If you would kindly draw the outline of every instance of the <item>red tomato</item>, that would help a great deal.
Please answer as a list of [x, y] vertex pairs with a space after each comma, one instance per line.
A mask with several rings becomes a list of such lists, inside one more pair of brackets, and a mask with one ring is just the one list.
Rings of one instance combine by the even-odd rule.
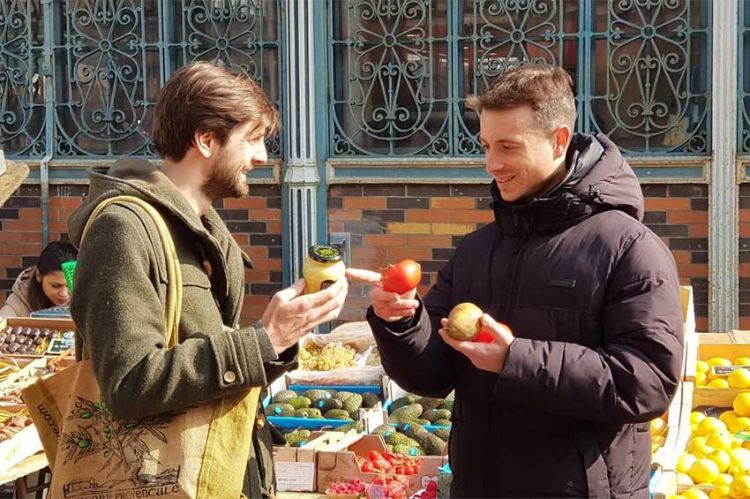
[[[487, 328], [483, 326], [477, 336], [471, 341], [481, 343], [494, 343], [494, 336]], [[508, 326], [502, 323], [498, 323], [501, 329], [504, 329], [507, 333], [512, 335], [512, 332]]]
[[395, 292], [399, 294], [403, 294], [415, 288], [419, 283], [421, 279], [421, 268], [419, 264], [413, 260], [407, 259], [400, 262], [395, 265], [391, 265], [384, 270], [381, 275], [381, 282], [384, 290], [390, 292]]
[[471, 341], [479, 343], [494, 343], [494, 337], [490, 331], [486, 327], [482, 327], [476, 337]]
[[378, 451], [373, 449], [369, 451], [368, 455], [368, 459], [372, 461], [376, 461], [380, 459], [382, 455]]
[[369, 461], [367, 461], [363, 463], [361, 469], [362, 472], [373, 472], [373, 467], [371, 462]]

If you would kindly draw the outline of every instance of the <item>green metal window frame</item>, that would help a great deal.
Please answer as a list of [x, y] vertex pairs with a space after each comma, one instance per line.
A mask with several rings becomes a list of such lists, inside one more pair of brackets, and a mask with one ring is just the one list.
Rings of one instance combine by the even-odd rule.
[[[192, 61], [206, 60], [241, 69], [259, 83], [277, 106], [283, 108], [281, 93], [282, 59], [281, 0], [243, 0], [215, 2], [208, 0], [127, 0], [117, 3], [76, 0], [17, 0], [0, 4], [0, 145], [11, 158], [31, 160], [46, 156], [55, 159], [106, 159], [125, 155], [156, 156], [146, 132], [150, 110], [161, 86], [177, 68]], [[278, 157], [281, 152], [278, 136], [267, 141], [270, 156]], [[51, 79], [52, 96], [46, 96], [43, 81], [46, 77]], [[45, 97], [51, 98], [45, 107]]]
[[[467, 159], [479, 155], [476, 120], [462, 108], [465, 94], [481, 92], [509, 66], [520, 63], [547, 62], [565, 66], [575, 77], [579, 111], [578, 130], [586, 132], [600, 131], [612, 136], [625, 153], [634, 157], [685, 157], [692, 166], [699, 166], [711, 150], [710, 107], [711, 6], [699, 0], [608, 1], [568, 0], [491, 1], [479, 0], [347, 0], [328, 0], [329, 125], [329, 164], [355, 167], [370, 159], [398, 156]], [[705, 172], [691, 172], [686, 177], [705, 179]]]

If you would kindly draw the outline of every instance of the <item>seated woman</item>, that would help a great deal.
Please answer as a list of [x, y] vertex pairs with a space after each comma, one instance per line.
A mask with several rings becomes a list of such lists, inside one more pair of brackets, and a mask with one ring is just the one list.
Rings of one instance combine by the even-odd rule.
[[64, 262], [76, 260], [77, 252], [74, 246], [68, 242], [56, 241], [48, 244], [41, 253], [35, 266], [26, 269], [18, 276], [4, 305], [0, 310], [0, 319], [8, 317], [27, 317], [33, 312], [55, 306], [64, 306], [69, 304], [70, 296], [66, 281], [61, 266]]

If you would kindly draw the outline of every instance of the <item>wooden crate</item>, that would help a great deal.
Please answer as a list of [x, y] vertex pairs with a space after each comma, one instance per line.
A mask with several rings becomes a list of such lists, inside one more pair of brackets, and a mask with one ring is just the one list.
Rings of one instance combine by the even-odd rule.
[[[31, 318], [29, 317], [18, 318], [8, 318], [0, 320], [0, 331], [4, 331], [8, 326], [16, 326], [38, 328], [46, 328], [61, 331], [75, 331], [75, 325], [72, 319]], [[21, 355], [15, 354], [3, 353], [2, 356], [8, 358], [31, 359], [46, 356], [41, 354], [25, 354]]]
[[[697, 335], [701, 341], [696, 346], [694, 356], [690, 362], [690, 371], [686, 378], [695, 381], [695, 365], [698, 360], [707, 360], [713, 357], [723, 357], [732, 360], [738, 357], [750, 357], [750, 340], [744, 332], [732, 332], [728, 333], [701, 333]], [[695, 386], [693, 398], [693, 407], [710, 407], [731, 408], [734, 398], [740, 393], [750, 390], [730, 388], [725, 389], [702, 386]], [[738, 339], [747, 343], [737, 343]]]

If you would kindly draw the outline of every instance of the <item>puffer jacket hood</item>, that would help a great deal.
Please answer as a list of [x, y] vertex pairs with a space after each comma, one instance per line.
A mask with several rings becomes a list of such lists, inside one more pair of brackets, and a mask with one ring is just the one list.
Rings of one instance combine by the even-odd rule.
[[508, 234], [554, 231], [573, 225], [598, 212], [609, 210], [618, 210], [641, 222], [644, 212], [643, 196], [637, 177], [616, 146], [604, 134], [575, 134], [568, 150], [567, 160], [568, 170], [565, 178], [549, 192], [520, 203], [505, 203], [495, 182], [491, 184], [492, 206], [496, 220]]

